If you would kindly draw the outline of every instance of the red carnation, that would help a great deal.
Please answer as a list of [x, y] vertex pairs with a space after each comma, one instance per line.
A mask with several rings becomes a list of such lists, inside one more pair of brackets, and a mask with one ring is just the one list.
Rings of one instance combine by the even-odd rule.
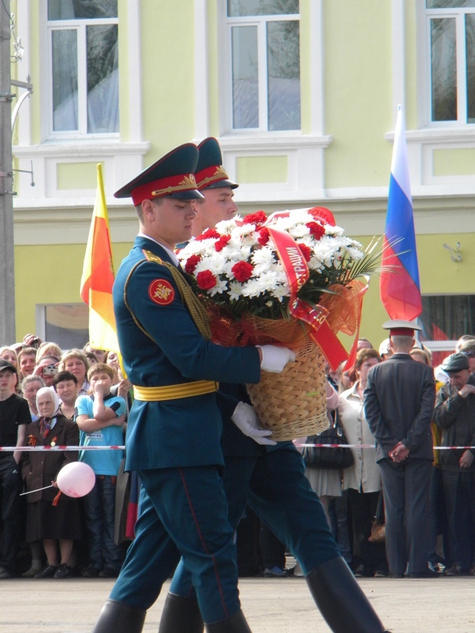
[[258, 232], [259, 236], [257, 239], [258, 243], [262, 246], [264, 246], [268, 243], [270, 235], [267, 227], [262, 227]]
[[242, 261], [235, 264], [232, 268], [232, 272], [236, 280], [240, 282], [244, 282], [248, 280], [252, 276], [253, 270], [253, 266], [247, 262]]
[[312, 255], [312, 251], [311, 250], [306, 244], [302, 243], [297, 243], [297, 244], [305, 259], [308, 263], [310, 260]]
[[216, 252], [220, 252], [229, 242], [232, 236], [228, 235], [223, 235], [217, 240], [215, 244], [215, 248]]
[[204, 270], [206, 271], [199, 272], [196, 278], [199, 287], [204, 290], [208, 290], [216, 286], [217, 282], [215, 276], [208, 270]]
[[320, 223], [316, 222], [310, 222], [305, 225], [309, 228], [309, 229], [312, 236], [317, 240], [321, 239], [321, 238], [325, 233], [325, 229]]
[[220, 233], [216, 230], [212, 228], [205, 231], [200, 235], [195, 238], [197, 241], [201, 241], [206, 239], [215, 238], [217, 239], [221, 237]]
[[201, 259], [201, 255], [194, 254], [189, 257], [186, 261], [185, 266], [185, 271], [189, 274], [193, 274], [197, 265]]
[[267, 218], [267, 217], [264, 211], [261, 210], [257, 212], [252, 214], [247, 215], [243, 220], [244, 225], [245, 224], [254, 224], [257, 226], [262, 224], [266, 222]]

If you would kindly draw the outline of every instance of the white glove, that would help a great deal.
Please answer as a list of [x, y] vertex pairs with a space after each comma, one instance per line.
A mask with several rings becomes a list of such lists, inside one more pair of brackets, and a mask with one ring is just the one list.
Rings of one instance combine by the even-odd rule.
[[293, 362], [297, 359], [295, 353], [289, 349], [284, 347], [278, 347], [271, 345], [256, 346], [262, 350], [261, 370], [274, 373], [280, 373], [289, 362]]
[[243, 402], [239, 402], [235, 409], [231, 418], [234, 423], [244, 435], [250, 437], [257, 443], [263, 445], [276, 445], [276, 442], [268, 438], [273, 432], [269, 429], [262, 429], [259, 425], [258, 419], [253, 407], [248, 404]]

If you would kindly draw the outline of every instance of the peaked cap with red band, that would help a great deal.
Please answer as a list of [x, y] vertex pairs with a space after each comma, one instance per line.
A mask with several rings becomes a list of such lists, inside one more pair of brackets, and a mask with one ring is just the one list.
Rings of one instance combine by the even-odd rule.
[[204, 198], [198, 191], [194, 174], [199, 156], [198, 149], [194, 144], [190, 143], [179, 146], [171, 151], [145, 170], [113, 195], [117, 198], [132, 197], [134, 206], [141, 204], [144, 200], [165, 197], [169, 197], [187, 200]]
[[390, 336], [413, 336], [415, 330], [420, 331], [422, 328], [414, 322], [410, 321], [402, 320], [391, 320], [386, 322], [382, 325], [383, 329], [390, 330]]
[[199, 157], [195, 172], [196, 183], [199, 190], [206, 189], [228, 187], [235, 189], [240, 185], [230, 180], [222, 165], [222, 153], [218, 141], [213, 137], [208, 137], [198, 145]]

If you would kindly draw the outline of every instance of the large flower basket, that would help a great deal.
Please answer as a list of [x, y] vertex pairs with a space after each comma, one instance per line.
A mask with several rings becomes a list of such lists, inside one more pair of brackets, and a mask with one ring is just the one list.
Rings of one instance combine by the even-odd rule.
[[222, 222], [198, 236], [178, 253], [183, 267], [192, 278], [194, 290], [205, 307], [209, 318], [212, 340], [224, 346], [273, 344], [289, 347], [297, 353], [297, 361], [288, 365], [281, 374], [262, 373], [259, 385], [248, 385], [249, 394], [262, 425], [272, 429], [272, 438], [281, 441], [319, 433], [327, 427], [324, 356], [334, 368], [348, 356], [335, 335], [340, 331], [352, 335], [358, 330], [363, 285], [356, 279], [371, 272], [377, 258], [373, 253], [365, 254], [358, 243], [343, 235], [343, 229], [337, 227], [330, 211], [321, 207], [276, 213], [268, 218], [263, 212]]
[[319, 433], [328, 428], [328, 418], [326, 412], [326, 389], [325, 358], [319, 346], [310, 339], [310, 327], [293, 318], [276, 320], [257, 317], [249, 313], [244, 313], [239, 321], [235, 320], [228, 311], [210, 302], [205, 302], [210, 320], [212, 339], [223, 346], [244, 345], [251, 343], [255, 345], [283, 345], [296, 351], [297, 361], [288, 364], [280, 374], [262, 372], [260, 383], [253, 385], [247, 385], [249, 396], [262, 426], [273, 431], [272, 438], [277, 441], [289, 440]]
[[281, 374], [262, 373], [261, 380], [257, 385], [247, 385], [249, 396], [259, 418], [261, 425], [272, 430], [272, 439], [279, 441], [292, 440], [298, 437], [303, 437], [320, 433], [329, 426], [326, 407], [326, 380], [324, 364], [325, 360], [320, 348], [311, 342], [297, 353], [297, 359], [295, 363], [289, 363]]

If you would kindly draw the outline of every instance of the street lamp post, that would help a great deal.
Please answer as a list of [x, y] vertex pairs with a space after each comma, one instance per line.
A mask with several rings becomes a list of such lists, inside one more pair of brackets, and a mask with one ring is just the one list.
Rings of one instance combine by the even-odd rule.
[[12, 172], [11, 103], [13, 96], [11, 92], [11, 73], [10, 26], [11, 22], [10, 11], [10, 0], [2, 0], [0, 7], [0, 252], [0, 345], [11, 344], [15, 342], [15, 295], [14, 272], [14, 250]]

